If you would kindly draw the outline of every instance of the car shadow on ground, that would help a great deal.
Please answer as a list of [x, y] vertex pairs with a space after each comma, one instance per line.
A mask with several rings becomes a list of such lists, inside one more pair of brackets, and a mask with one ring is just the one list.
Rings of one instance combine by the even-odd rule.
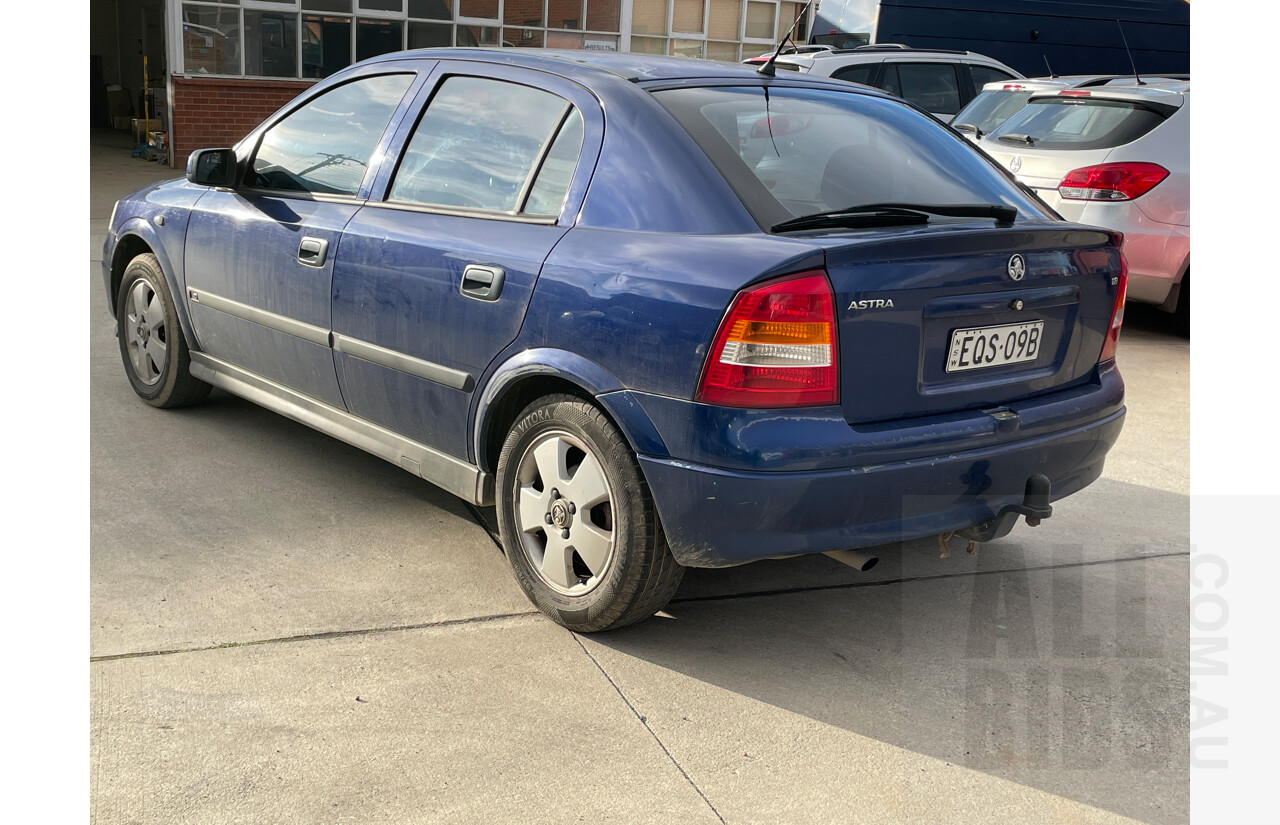
[[866, 575], [819, 555], [721, 570], [689, 570], [675, 601], [657, 618], [615, 632], [588, 637], [588, 644], [604, 647], [602, 665], [610, 667], [609, 651], [666, 669], [854, 733], [1149, 822], [1187, 821], [1188, 721], [1186, 497], [1103, 479], [1089, 489], [1093, 503], [1109, 499], [1161, 517], [1159, 525], [1125, 534], [1090, 528], [1090, 507], [1047, 522], [1034, 533], [1024, 526], [968, 558], [961, 549], [940, 560], [935, 538], [877, 548], [883, 561]]

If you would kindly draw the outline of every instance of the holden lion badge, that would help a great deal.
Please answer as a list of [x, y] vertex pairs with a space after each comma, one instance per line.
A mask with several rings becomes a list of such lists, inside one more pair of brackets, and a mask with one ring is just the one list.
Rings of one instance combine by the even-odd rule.
[[1015, 254], [1008, 260], [1007, 270], [1008, 276], [1015, 281], [1022, 281], [1026, 273], [1025, 261], [1021, 255]]

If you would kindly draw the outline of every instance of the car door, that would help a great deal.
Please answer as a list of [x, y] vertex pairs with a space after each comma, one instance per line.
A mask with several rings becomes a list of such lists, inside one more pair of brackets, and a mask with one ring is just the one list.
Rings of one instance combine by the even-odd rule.
[[420, 94], [421, 114], [402, 128], [391, 151], [399, 155], [396, 166], [379, 175], [369, 202], [356, 213], [344, 231], [334, 272], [333, 321], [335, 358], [340, 386], [350, 412], [418, 442], [464, 459], [469, 455], [468, 420], [473, 390], [489, 364], [517, 336], [543, 261], [573, 223], [604, 134], [602, 114], [594, 98], [573, 82], [511, 67], [442, 61]]
[[416, 74], [383, 68], [317, 92], [278, 118], [262, 134], [242, 168], [240, 184], [234, 188], [210, 190], [200, 198], [188, 225], [185, 253], [186, 291], [196, 337], [205, 352], [338, 408], [344, 407], [337, 381], [330, 342], [333, 261], [343, 227], [360, 208], [374, 175], [379, 143], [390, 137], [389, 127], [407, 107], [407, 98]]

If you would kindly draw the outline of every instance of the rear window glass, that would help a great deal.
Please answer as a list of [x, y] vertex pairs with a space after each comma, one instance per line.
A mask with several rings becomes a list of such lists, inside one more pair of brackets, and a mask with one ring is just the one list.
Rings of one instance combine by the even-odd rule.
[[1011, 116], [991, 136], [1006, 143], [1028, 145], [1022, 136], [1029, 137], [1034, 148], [1087, 150], [1110, 148], [1130, 143], [1151, 131], [1165, 119], [1165, 115], [1154, 108], [1139, 103], [1088, 98], [1052, 97], [1031, 100], [1023, 109]]
[[752, 87], [671, 88], [653, 94], [702, 148], [762, 227], [821, 211], [881, 203], [900, 202], [922, 204], [992, 203], [1012, 206], [1025, 215], [1045, 216], [1045, 212], [976, 149], [937, 121], [892, 100], [854, 92], [783, 87]]
[[953, 122], [954, 125], [967, 124], [977, 127], [984, 135], [991, 132], [1015, 113], [1023, 108], [1032, 95], [1031, 91], [993, 91], [983, 92], [958, 114]]

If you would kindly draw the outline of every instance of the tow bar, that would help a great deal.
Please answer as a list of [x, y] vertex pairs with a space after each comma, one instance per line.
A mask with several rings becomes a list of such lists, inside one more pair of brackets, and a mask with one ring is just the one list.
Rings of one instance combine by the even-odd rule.
[[1004, 507], [996, 517], [980, 524], [938, 535], [940, 558], [947, 558], [951, 555], [947, 543], [955, 534], [969, 540], [965, 550], [968, 555], [976, 555], [978, 542], [987, 542], [1007, 535], [1012, 529], [1020, 516], [1025, 516], [1027, 525], [1033, 528], [1052, 515], [1051, 496], [1051, 481], [1044, 474], [1035, 474], [1028, 478], [1025, 486], [1023, 503]]

